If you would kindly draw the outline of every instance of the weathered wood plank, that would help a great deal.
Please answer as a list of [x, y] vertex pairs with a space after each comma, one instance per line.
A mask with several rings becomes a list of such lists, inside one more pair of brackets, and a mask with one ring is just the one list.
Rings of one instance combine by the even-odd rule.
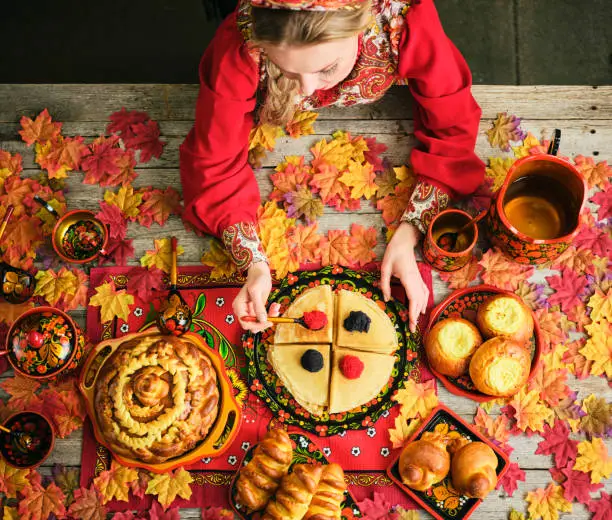
[[[198, 85], [132, 84], [92, 84], [34, 85], [0, 84], [0, 121], [9, 122], [17, 121], [23, 114], [32, 116], [48, 106], [56, 120], [63, 121], [105, 121], [112, 112], [123, 107], [147, 111], [152, 118], [159, 120], [193, 120]], [[482, 108], [484, 118], [493, 118], [499, 111], [507, 111], [526, 118], [547, 119], [612, 119], [612, 86], [512, 86], [474, 85], [473, 90], [474, 96]], [[395, 87], [380, 102], [370, 105], [359, 105], [350, 109], [324, 109], [320, 118], [343, 119], [411, 119], [411, 100], [407, 87]]]
[[[579, 154], [592, 155], [596, 151], [597, 160], [612, 160], [612, 125], [602, 122], [580, 121], [576, 122], [547, 120], [543, 121], [531, 120], [522, 125], [524, 129], [532, 132], [537, 136], [549, 136], [555, 127], [563, 128], [561, 154], [573, 157]], [[388, 149], [383, 155], [394, 165], [399, 165], [408, 161], [409, 151], [418, 143], [412, 132], [412, 122], [406, 122], [406, 130], [400, 133], [376, 133], [374, 124], [370, 130], [366, 126], [359, 125], [360, 131], [352, 130], [352, 124], [329, 126], [325, 129], [331, 132], [339, 128], [374, 137], [381, 143], [387, 145]], [[315, 142], [323, 138], [329, 138], [330, 133], [323, 133], [322, 126], [317, 126], [318, 134], [306, 136], [296, 139], [284, 137], [278, 139], [276, 149], [265, 157], [263, 164], [266, 167], [274, 167], [288, 155], [305, 155], [309, 158], [309, 150]], [[165, 136], [167, 144], [160, 159], [153, 159], [148, 163], [140, 166], [139, 171], [151, 169], [177, 168], [179, 163], [179, 147], [183, 140], [183, 136]], [[0, 139], [0, 148], [13, 153], [17, 152], [23, 155], [23, 165], [25, 169], [40, 169], [34, 161], [35, 155], [32, 149], [18, 139], [17, 134], [12, 133]], [[475, 149], [478, 156], [485, 160], [489, 157], [511, 156], [512, 152], [506, 153], [490, 147], [485, 132], [491, 125], [487, 122], [482, 122]], [[169, 184], [178, 187], [180, 181], [177, 175], [174, 183]], [[152, 180], [149, 184], [157, 184]]]

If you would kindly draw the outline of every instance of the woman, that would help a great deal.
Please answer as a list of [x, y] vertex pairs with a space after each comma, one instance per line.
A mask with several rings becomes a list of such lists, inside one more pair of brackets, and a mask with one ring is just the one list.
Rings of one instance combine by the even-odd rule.
[[460, 53], [445, 35], [432, 0], [372, 0], [241, 0], [236, 12], [223, 22], [199, 64], [201, 87], [197, 103], [195, 125], [181, 147], [181, 171], [187, 218], [203, 231], [221, 238], [240, 269], [247, 271], [247, 280], [234, 302], [234, 310], [238, 318], [254, 313], [258, 319], [256, 325], [240, 321], [243, 328], [258, 331], [269, 326], [265, 306], [271, 287], [270, 270], [255, 231], [255, 217], [260, 198], [254, 174], [248, 164], [248, 136], [255, 121], [284, 125], [297, 109], [312, 110], [331, 105], [346, 106], [378, 100], [395, 83], [407, 81], [415, 103], [414, 115], [415, 135], [422, 145], [412, 150], [410, 160], [419, 179], [400, 224], [387, 247], [381, 267], [381, 286], [385, 299], [390, 298], [390, 277], [398, 276], [408, 296], [410, 329], [414, 332], [418, 316], [425, 311], [429, 292], [418, 271], [414, 249], [432, 217], [447, 205], [450, 197], [470, 195], [482, 182], [485, 168], [474, 152], [481, 111], [471, 95], [471, 73]]

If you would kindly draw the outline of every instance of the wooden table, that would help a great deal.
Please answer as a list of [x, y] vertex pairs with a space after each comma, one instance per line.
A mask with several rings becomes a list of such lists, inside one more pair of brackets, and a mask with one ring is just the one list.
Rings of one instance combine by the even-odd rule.
[[[144, 110], [159, 122], [167, 146], [161, 158], [139, 168], [135, 186], [174, 187], [180, 190], [178, 148], [193, 123], [197, 85], [0, 85], [0, 149], [23, 154], [24, 176], [37, 175], [39, 170], [35, 163], [33, 150], [27, 148], [16, 133], [21, 115], [34, 116], [46, 106], [55, 120], [63, 122], [63, 135], [94, 137], [103, 133], [110, 114], [124, 106], [130, 110]], [[484, 133], [498, 112], [505, 111], [523, 117], [522, 128], [535, 134], [549, 136], [553, 128], [561, 128], [563, 133], [560, 153], [572, 157], [579, 154], [596, 156], [596, 160], [612, 160], [612, 87], [474, 86], [474, 95], [484, 111], [476, 150], [482, 159], [506, 154], [490, 148]], [[276, 150], [268, 155], [262, 169], [256, 173], [263, 199], [271, 192], [270, 172], [285, 154], [305, 155], [313, 142], [339, 129], [375, 137], [390, 148], [385, 156], [396, 166], [403, 164], [415, 142], [409, 96], [405, 88], [393, 89], [379, 104], [322, 111], [315, 125], [316, 135], [293, 140], [287, 137], [278, 140]], [[511, 457], [526, 471], [527, 477], [511, 498], [500, 492], [492, 492], [473, 516], [474, 520], [506, 519], [511, 506], [521, 511], [525, 509], [524, 492], [548, 485], [551, 479], [548, 469], [551, 465], [550, 457], [534, 455], [540, 436], [512, 438], [510, 443], [515, 449]], [[146, 249], [153, 249], [153, 239], [175, 234], [185, 249], [181, 265], [198, 264], [208, 241], [186, 232], [179, 218], [171, 217], [163, 230], [155, 223], [148, 229], [133, 223], [128, 227], [128, 237], [133, 238], [136, 255], [129, 263], [136, 265]], [[380, 216], [367, 202], [358, 212], [338, 213], [326, 207], [320, 222], [321, 230], [349, 228], [352, 222], [380, 227], [382, 223]], [[104, 188], [81, 184], [82, 174], [69, 174], [67, 200], [69, 209], [82, 208], [97, 210]], [[41, 473], [48, 474], [52, 465], [56, 463], [79, 467], [81, 458], [81, 431], [58, 440], [53, 453], [41, 469]], [[602, 377], [591, 377], [582, 381], [571, 379], [570, 386], [583, 398], [592, 393], [612, 401], [612, 391]], [[440, 384], [439, 399], [471, 423], [477, 403], [450, 394]], [[434, 273], [434, 292], [436, 304], [448, 294], [446, 286]], [[565, 517], [578, 520], [590, 517], [584, 506], [574, 504], [573, 512]], [[201, 518], [198, 509], [181, 510], [181, 518]], [[72, 313], [79, 323], [84, 324], [85, 310]], [[605, 490], [612, 493], [612, 482], [606, 482]], [[380, 244], [376, 249], [380, 259], [384, 247]], [[9, 370], [0, 379], [12, 376]], [[540, 277], [551, 273], [539, 271]], [[612, 454], [612, 442], [607, 443]]]

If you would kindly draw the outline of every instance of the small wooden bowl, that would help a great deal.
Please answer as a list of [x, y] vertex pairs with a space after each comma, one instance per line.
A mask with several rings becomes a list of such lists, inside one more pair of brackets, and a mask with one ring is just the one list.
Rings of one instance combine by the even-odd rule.
[[[516, 298], [516, 294], [488, 285], [482, 285], [475, 287], [470, 287], [458, 290], [451, 294], [433, 309], [427, 326], [424, 333], [425, 338], [432, 328], [438, 321], [451, 317], [458, 317], [468, 320], [476, 326], [476, 312], [480, 304], [492, 295], [503, 294]], [[480, 402], [487, 402], [498, 397], [484, 394], [474, 388], [468, 373], [455, 379], [441, 374], [430, 366], [430, 370], [444, 385], [451, 393]], [[541, 352], [541, 341], [539, 323], [533, 315], [534, 328], [530, 346], [532, 356], [531, 367], [528, 381], [533, 377], [540, 360]]]
[[115, 454], [100, 431], [94, 406], [94, 392], [96, 379], [103, 365], [110, 355], [122, 344], [135, 338], [139, 338], [153, 335], [162, 336], [157, 328], [153, 327], [144, 331], [101, 342], [91, 351], [82, 369], [79, 380], [79, 389], [85, 398], [87, 411], [93, 425], [94, 434], [98, 442], [106, 447], [112, 453], [113, 457], [123, 465], [129, 467], [143, 468], [155, 473], [165, 473], [179, 467], [188, 465], [206, 457], [215, 457], [219, 456], [228, 449], [236, 436], [241, 425], [242, 411], [235, 398], [231, 382], [226, 372], [224, 362], [217, 352], [208, 347], [201, 336], [192, 332], [187, 332], [181, 336], [181, 340], [190, 342], [204, 353], [210, 360], [216, 372], [220, 398], [218, 415], [212, 428], [205, 439], [194, 449], [180, 456], [159, 464], [145, 463], [141, 461]]
[[45, 461], [53, 449], [55, 440], [55, 436], [53, 428], [49, 420], [42, 413], [31, 411], [22, 411], [12, 415], [4, 422], [4, 426], [8, 429], [29, 434], [38, 445], [33, 447], [29, 450], [20, 449], [17, 440], [5, 432], [0, 432], [0, 453], [8, 465], [18, 469], [26, 469], [35, 468]]

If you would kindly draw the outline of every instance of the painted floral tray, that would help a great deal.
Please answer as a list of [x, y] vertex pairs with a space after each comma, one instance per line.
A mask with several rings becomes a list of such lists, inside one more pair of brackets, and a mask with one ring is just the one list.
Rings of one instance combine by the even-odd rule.
[[[399, 472], [399, 459], [401, 455], [401, 450], [387, 470], [388, 476], [406, 493], [438, 520], [466, 520], [480, 504], [482, 500], [468, 497], [460, 494], [454, 489], [450, 481], [450, 474], [441, 482], [424, 491], [412, 490], [403, 484]], [[407, 442], [418, 440], [424, 432], [437, 432], [454, 437], [463, 437], [471, 441], [484, 442], [492, 448], [498, 459], [497, 473], [498, 482], [509, 467], [509, 460], [506, 454], [493, 444], [444, 405], [438, 405]]]
[[[498, 294], [504, 294], [515, 296], [514, 293], [487, 285], [481, 285], [455, 291], [439, 304], [432, 312], [424, 336], [428, 334], [432, 327], [438, 322], [451, 317], [460, 317], [476, 324], [476, 315], [479, 307], [488, 297]], [[485, 402], [496, 398], [485, 394], [476, 390], [468, 374], [463, 375], [457, 378], [450, 377], [439, 373], [429, 366], [430, 369], [451, 393], [472, 399], [479, 402]], [[530, 347], [532, 362], [529, 378], [533, 375], [539, 361], [541, 349], [540, 342], [540, 331], [538, 321], [534, 315], [534, 331], [530, 341]]]
[[[329, 462], [323, 453], [310, 438], [303, 434], [291, 433], [289, 436], [293, 445], [293, 459], [290, 468], [295, 464], [328, 464]], [[256, 512], [249, 515], [236, 501], [236, 489], [235, 485], [238, 474], [237, 473], [231, 483], [229, 500], [232, 507], [237, 514], [245, 520], [258, 520], [261, 516], [261, 512]], [[361, 518], [361, 513], [355, 501], [348, 490], [344, 492], [345, 498], [341, 505], [342, 509], [342, 520], [348, 520], [354, 518]], [[241, 467], [246, 465], [252, 458], [256, 445], [253, 445], [247, 452], [243, 460]]]
[[[288, 390], [281, 383], [272, 367], [267, 360], [267, 348], [273, 337], [273, 330], [269, 329], [258, 335], [245, 335], [243, 344], [248, 364], [248, 381], [250, 389], [265, 402], [278, 420], [289, 425], [295, 425], [320, 436], [333, 435], [349, 430], [356, 430], [370, 427], [387, 410], [395, 404], [391, 398], [395, 391], [403, 387], [404, 381], [414, 375], [413, 371], [417, 370], [417, 353], [421, 340], [420, 333], [409, 334], [406, 321], [408, 314], [405, 306], [394, 299], [385, 303], [386, 311], [396, 329], [399, 347], [395, 354], [396, 358], [389, 384], [385, 386], [376, 398], [357, 409], [337, 414], [313, 416], [297, 404]], [[309, 288], [322, 284], [328, 284], [333, 288], [357, 291], [375, 301], [384, 302], [382, 294], [378, 287], [379, 279], [371, 273], [353, 271], [337, 266], [328, 266], [318, 271], [306, 271], [295, 274], [289, 274], [270, 295], [268, 303], [281, 303], [281, 314], [297, 296]]]

